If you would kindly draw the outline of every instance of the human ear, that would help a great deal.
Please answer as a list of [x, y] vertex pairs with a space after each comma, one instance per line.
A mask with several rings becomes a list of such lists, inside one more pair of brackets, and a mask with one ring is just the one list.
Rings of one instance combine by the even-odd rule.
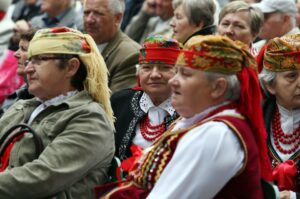
[[227, 89], [228, 85], [228, 83], [226, 79], [221, 77], [222, 78], [219, 78], [215, 81], [213, 82], [211, 96], [213, 99], [217, 99], [223, 97]]
[[80, 66], [80, 62], [78, 58], [74, 57], [68, 60], [67, 71], [67, 76], [69, 77], [73, 77], [76, 73], [78, 70]]

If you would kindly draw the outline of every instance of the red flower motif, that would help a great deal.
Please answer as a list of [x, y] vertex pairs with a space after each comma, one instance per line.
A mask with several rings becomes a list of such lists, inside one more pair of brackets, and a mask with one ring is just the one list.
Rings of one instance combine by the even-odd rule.
[[89, 45], [87, 44], [86, 40], [82, 39], [84, 40], [81, 40], [82, 46], [82, 48], [86, 53], [90, 53], [91, 50]]
[[51, 31], [53, 33], [69, 32], [70, 32], [70, 29], [66, 27], [54, 27], [56, 28], [52, 28]]

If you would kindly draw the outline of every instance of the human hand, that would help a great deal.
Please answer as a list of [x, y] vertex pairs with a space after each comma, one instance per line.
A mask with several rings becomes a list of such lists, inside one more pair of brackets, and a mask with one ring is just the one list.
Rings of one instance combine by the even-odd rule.
[[290, 191], [284, 190], [286, 191], [281, 191], [280, 194], [280, 199], [290, 199]]
[[142, 10], [148, 14], [150, 15], [154, 15], [155, 13], [156, 4], [155, 0], [145, 0], [143, 4]]

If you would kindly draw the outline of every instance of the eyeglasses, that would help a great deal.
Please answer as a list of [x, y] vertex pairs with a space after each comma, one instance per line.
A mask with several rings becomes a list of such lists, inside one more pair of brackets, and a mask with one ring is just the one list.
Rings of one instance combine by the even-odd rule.
[[54, 60], [59, 60], [70, 59], [71, 57], [63, 55], [59, 56], [34, 56], [27, 60], [26, 59], [25, 65], [27, 66], [29, 63], [30, 62], [34, 65], [40, 65], [43, 61]]

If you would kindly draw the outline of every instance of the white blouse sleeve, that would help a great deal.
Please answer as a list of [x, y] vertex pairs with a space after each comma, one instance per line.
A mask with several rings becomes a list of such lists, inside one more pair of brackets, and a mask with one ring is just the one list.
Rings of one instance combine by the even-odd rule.
[[224, 186], [243, 166], [244, 152], [238, 138], [225, 123], [212, 121], [193, 129], [182, 138], [179, 143], [171, 160], [162, 173], [159, 179], [154, 187], [148, 197], [150, 199], [182, 198], [209, 199], [214, 197]]

